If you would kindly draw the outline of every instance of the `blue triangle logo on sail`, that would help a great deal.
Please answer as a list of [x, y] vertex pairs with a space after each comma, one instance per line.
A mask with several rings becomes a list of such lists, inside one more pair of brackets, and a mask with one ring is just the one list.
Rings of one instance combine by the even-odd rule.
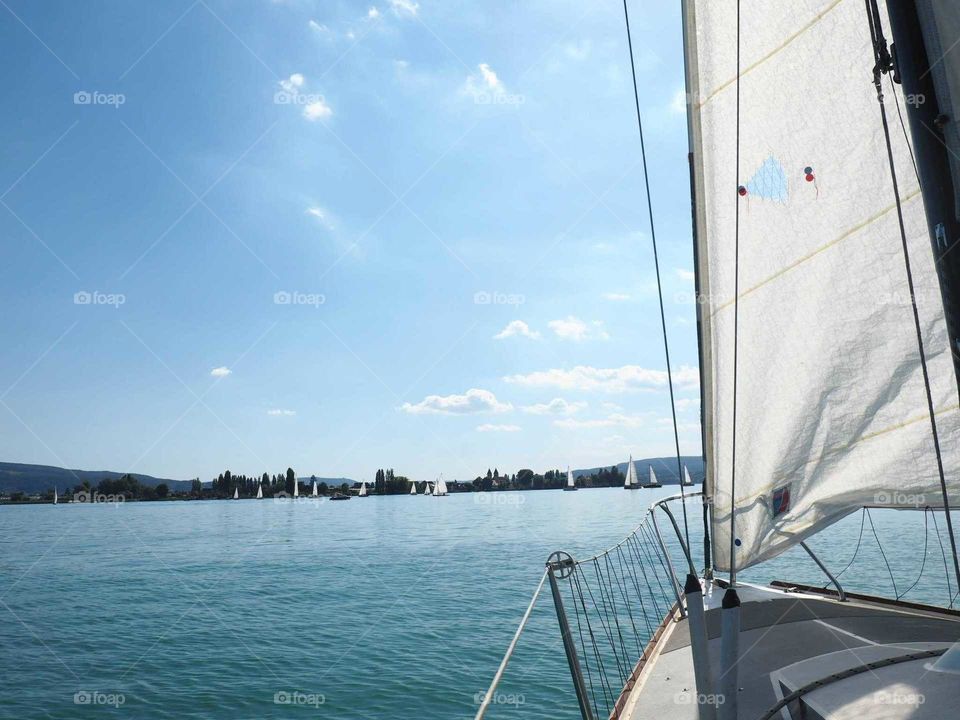
[[750, 180], [745, 185], [748, 195], [785, 204], [788, 199], [788, 188], [786, 175], [780, 162], [770, 155], [762, 164]]

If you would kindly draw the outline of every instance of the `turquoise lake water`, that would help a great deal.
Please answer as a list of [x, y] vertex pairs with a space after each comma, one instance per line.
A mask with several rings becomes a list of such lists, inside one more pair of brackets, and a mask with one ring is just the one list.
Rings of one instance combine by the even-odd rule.
[[[0, 507], [3, 550], [0, 565], [0, 718], [393, 718], [403, 720], [472, 717], [540, 577], [546, 557], [559, 548], [582, 558], [617, 542], [639, 523], [652, 500], [679, 491], [672, 487], [631, 492], [614, 489], [452, 495], [446, 498], [373, 497], [346, 502], [261, 500]], [[543, 594], [501, 687], [504, 701], [488, 717], [577, 718], [578, 714], [549, 593]], [[920, 572], [924, 541], [924, 514], [871, 511], [901, 593]], [[858, 561], [841, 577], [846, 587], [893, 595], [886, 569], [867, 522]], [[853, 553], [861, 525], [860, 514], [849, 517], [809, 543], [833, 570], [842, 569]], [[743, 580], [781, 579], [823, 584], [821, 572], [800, 550], [743, 573]], [[944, 604], [947, 596], [942, 557], [931, 526], [924, 576], [906, 598]], [[694, 538], [700, 518], [690, 517]]]

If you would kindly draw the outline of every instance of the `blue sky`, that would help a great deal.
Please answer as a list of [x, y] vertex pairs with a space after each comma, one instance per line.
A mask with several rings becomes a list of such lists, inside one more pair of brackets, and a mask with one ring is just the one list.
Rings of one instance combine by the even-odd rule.
[[[6, 49], [0, 178], [4, 352], [0, 354], [0, 460], [208, 479], [220, 471], [275, 473], [291, 465], [301, 474], [368, 478], [382, 465], [417, 478], [471, 478], [493, 465], [514, 473], [519, 467], [590, 466], [672, 451], [668, 399], [622, 8], [618, 3], [259, 0], [49, 2], [3, 0], [0, 37]], [[679, 384], [682, 450], [699, 453], [698, 402], [680, 23], [674, 3], [633, 3], [632, 19], [672, 348]]]

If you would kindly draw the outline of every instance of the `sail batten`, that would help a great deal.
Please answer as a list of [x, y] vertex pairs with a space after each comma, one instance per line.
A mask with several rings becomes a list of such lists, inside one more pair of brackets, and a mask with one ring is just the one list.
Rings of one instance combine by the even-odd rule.
[[[847, 0], [816, 0], [793, 4], [740, 0], [740, 71], [737, 83], [737, 4], [731, 0], [688, 0], [685, 9], [689, 124], [692, 154], [706, 470], [703, 490], [712, 504], [712, 539], [715, 567], [730, 569], [731, 512], [738, 542], [736, 564], [740, 569], [777, 555], [865, 504], [943, 506], [898, 219], [897, 200], [901, 205], [945, 470], [950, 478], [960, 472], [960, 405], [924, 207], [906, 139], [898, 130], [891, 138], [901, 193], [895, 197], [873, 80], [874, 53], [864, 4]], [[739, 304], [736, 428], [733, 422], [734, 303]], [[736, 498], [731, 497], [733, 433], [737, 445]], [[892, 109], [898, 89], [884, 81], [885, 103]], [[740, 146], [736, 144], [738, 92]]]

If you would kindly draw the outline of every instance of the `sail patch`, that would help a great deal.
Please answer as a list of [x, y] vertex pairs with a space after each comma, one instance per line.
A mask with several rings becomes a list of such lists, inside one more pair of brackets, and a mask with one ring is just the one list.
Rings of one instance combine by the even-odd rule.
[[772, 498], [772, 512], [774, 518], [786, 512], [790, 509], [791, 496], [790, 487], [790, 483], [774, 490]]
[[771, 155], [761, 165], [757, 171], [745, 186], [746, 191], [752, 196], [785, 204], [788, 199], [788, 187], [786, 174], [780, 162]]

